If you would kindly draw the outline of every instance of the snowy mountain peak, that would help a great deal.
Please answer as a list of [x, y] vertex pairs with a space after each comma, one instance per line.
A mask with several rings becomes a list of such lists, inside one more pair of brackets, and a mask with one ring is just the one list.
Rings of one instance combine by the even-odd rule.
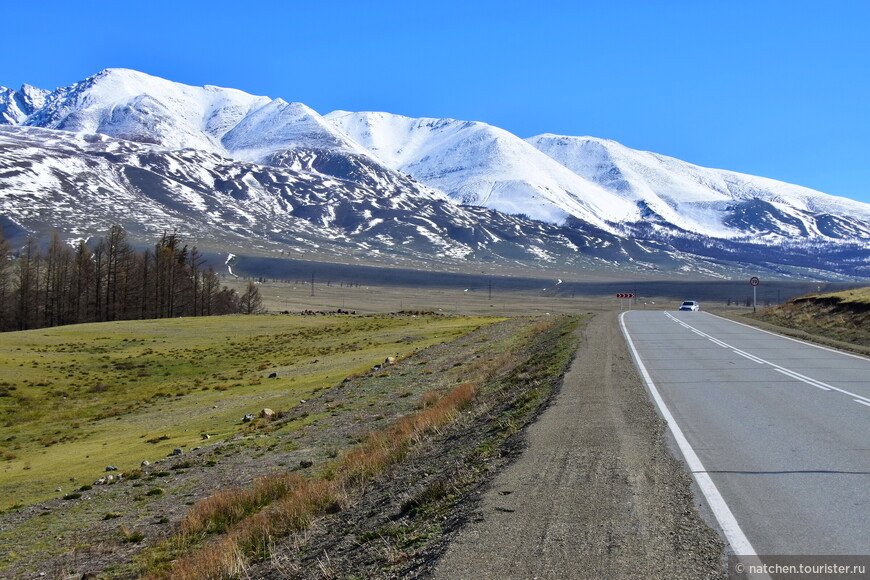
[[58, 89], [47, 96], [43, 106], [16, 124], [30, 125], [76, 132], [99, 133], [128, 140], [159, 145], [170, 148], [191, 148], [224, 153], [219, 140], [253, 109], [257, 109], [271, 101], [266, 97], [256, 97], [234, 89], [222, 89], [215, 87], [195, 87], [169, 81], [128, 69], [107, 69], [72, 86]]
[[46, 98], [51, 92], [25, 84], [18, 91], [0, 86], [0, 123], [16, 125], [22, 123], [30, 114], [44, 106]]
[[367, 149], [383, 163], [445, 193], [459, 203], [484, 206], [511, 214], [520, 214], [551, 223], [563, 223], [570, 215], [607, 230], [613, 230], [603, 216], [618, 215], [625, 216], [638, 212], [631, 205], [615, 197], [602, 188], [571, 172], [513, 134], [485, 123], [431, 118], [412, 118], [384, 113], [353, 113], [338, 112], [327, 114], [326, 119]]
[[[695, 233], [723, 238], [758, 237], [772, 239], [793, 236], [816, 238], [852, 238], [857, 230], [863, 232], [859, 237], [870, 238], [870, 205], [826, 194], [796, 185], [730, 171], [700, 167], [680, 160], [655, 153], [633, 150], [614, 141], [587, 137], [574, 137], [548, 134], [527, 139], [529, 143], [575, 173], [601, 186], [643, 209], [648, 218], [650, 213], [672, 226]], [[848, 225], [837, 219], [838, 226], [831, 227], [831, 216], [842, 216], [852, 224]], [[747, 209], [751, 206], [755, 208], [753, 217], [748, 217]]]
[[333, 151], [365, 155], [366, 151], [331, 125], [319, 114], [304, 104], [296, 102], [289, 103], [281, 99], [276, 99], [248, 115], [223, 137], [222, 143], [226, 150], [236, 157], [256, 161], [261, 161], [278, 152], [294, 149]]

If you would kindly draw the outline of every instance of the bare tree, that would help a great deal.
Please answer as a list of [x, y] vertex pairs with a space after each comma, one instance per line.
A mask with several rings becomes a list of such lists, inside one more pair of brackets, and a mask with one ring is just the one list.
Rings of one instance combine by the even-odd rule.
[[14, 328], [14, 312], [10, 307], [14, 290], [13, 289], [13, 268], [11, 246], [4, 236], [0, 227], [0, 331], [7, 330]]
[[257, 286], [253, 281], [249, 280], [245, 291], [240, 298], [240, 313], [245, 314], [259, 314], [265, 312], [265, 308], [263, 307], [261, 295]]

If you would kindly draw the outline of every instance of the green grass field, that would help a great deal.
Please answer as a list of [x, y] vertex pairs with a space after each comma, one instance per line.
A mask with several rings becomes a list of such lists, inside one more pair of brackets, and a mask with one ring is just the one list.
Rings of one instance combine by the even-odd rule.
[[0, 511], [59, 496], [104, 476], [106, 466], [116, 466], [122, 471], [137, 468], [144, 459], [153, 462], [167, 456], [175, 447], [187, 450], [200, 444], [204, 434], [223, 439], [243, 430], [242, 416], [268, 408], [284, 412], [313, 394], [383, 361], [388, 356], [403, 356], [437, 342], [446, 341], [497, 319], [432, 316], [303, 317], [278, 315], [172, 319], [80, 325], [2, 334], [0, 345]]

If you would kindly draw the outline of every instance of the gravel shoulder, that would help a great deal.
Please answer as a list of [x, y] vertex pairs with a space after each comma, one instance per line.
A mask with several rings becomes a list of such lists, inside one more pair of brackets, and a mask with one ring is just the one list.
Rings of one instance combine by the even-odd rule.
[[598, 315], [582, 329], [584, 336], [574, 361], [551, 405], [526, 432], [526, 448], [516, 461], [497, 475], [481, 498], [468, 524], [456, 535], [433, 572], [436, 579], [488, 577], [493, 578], [564, 578], [569, 577], [702, 578], [725, 577], [722, 540], [699, 516], [691, 480], [683, 464], [670, 454], [665, 438], [666, 427], [651, 404], [618, 329], [615, 311]]

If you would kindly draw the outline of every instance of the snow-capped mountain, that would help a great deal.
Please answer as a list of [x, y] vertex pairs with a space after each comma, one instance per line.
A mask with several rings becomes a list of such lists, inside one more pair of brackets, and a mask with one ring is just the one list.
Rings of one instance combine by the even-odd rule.
[[422, 190], [427, 188], [374, 161], [366, 150], [338, 131], [320, 115], [303, 104], [248, 94], [238, 90], [211, 86], [195, 87], [169, 81], [127, 69], [107, 69], [83, 81], [50, 93], [26, 87], [18, 92], [0, 88], [8, 97], [0, 103], [0, 116], [7, 124], [41, 127], [79, 133], [100, 134], [171, 149], [195, 149], [242, 161], [318, 171], [340, 177], [352, 176], [385, 189], [398, 186], [412, 186]]
[[30, 233], [46, 238], [54, 231], [69, 241], [102, 236], [113, 223], [122, 225], [134, 241], [151, 243], [166, 231], [176, 232], [205, 251], [262, 254], [299, 258], [455, 269], [471, 263], [525, 267], [531, 264], [550, 268], [642, 273], [677, 270], [725, 277], [730, 266], [682, 252], [663, 244], [634, 242], [599, 231], [557, 226], [483, 208], [459, 206], [439, 194], [420, 188], [398, 188], [386, 193], [381, 189], [304, 170], [248, 163], [193, 149], [171, 150], [95, 134], [77, 134], [40, 128], [0, 126], [0, 223], [7, 238], [20, 245]]
[[675, 228], [719, 238], [755, 237], [761, 239], [870, 239], [870, 205], [770, 179], [723, 170], [704, 168], [658, 154], [633, 150], [613, 141], [588, 137], [541, 135], [526, 141], [574, 172], [618, 195], [638, 208], [642, 214], [633, 216], [635, 222], [644, 221], [666, 231]]
[[328, 114], [326, 118], [345, 134], [364, 146], [382, 163], [446, 194], [459, 203], [484, 206], [511, 214], [520, 214], [551, 223], [563, 223], [570, 216], [609, 231], [608, 217], [632, 211], [632, 205], [566, 168], [507, 131], [480, 122], [467, 122], [444, 119], [415, 119], [382, 113], [349, 113], [340, 111]]
[[78, 83], [50, 92], [24, 85], [19, 91], [0, 88], [0, 128], [0, 218], [5, 232], [45, 232], [54, 227], [73, 237], [99, 234], [114, 221], [145, 235], [171, 228], [219, 244], [254, 243], [270, 248], [298, 246], [302, 252], [381, 259], [391, 253], [402, 259], [457, 263], [472, 261], [641, 270], [680, 270], [720, 275], [761, 260], [753, 243], [766, 244], [765, 261], [867, 276], [870, 233], [870, 206], [771, 180], [700, 167], [599, 139], [543, 135], [525, 140], [485, 123], [337, 111], [323, 116], [302, 104], [211, 86], [191, 87], [126, 69], [109, 69]]
[[368, 149], [381, 162], [443, 192], [459, 202], [479, 204], [509, 213], [523, 213], [551, 223], [563, 223], [571, 216], [611, 232], [638, 237], [665, 238], [685, 232], [721, 239], [749, 239], [759, 242], [778, 242], [797, 239], [870, 240], [870, 205], [773, 180], [721, 170], [703, 168], [657, 154], [632, 150], [615, 142], [596, 138], [543, 135], [523, 140], [503, 130], [485, 124], [442, 119], [415, 119], [384, 113], [353, 113], [338, 111], [325, 115], [337, 128]]

